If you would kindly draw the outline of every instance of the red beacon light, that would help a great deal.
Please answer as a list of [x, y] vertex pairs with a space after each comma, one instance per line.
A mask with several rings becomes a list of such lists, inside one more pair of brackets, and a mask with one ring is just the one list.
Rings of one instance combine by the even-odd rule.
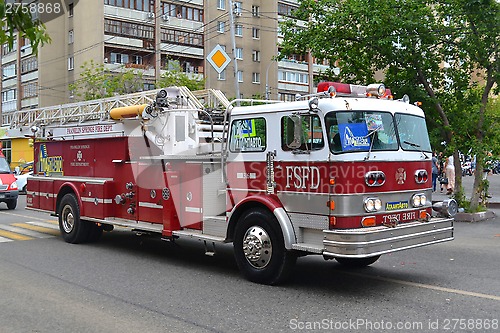
[[[390, 89], [387, 89], [384, 84], [371, 84], [367, 86], [356, 85], [336, 82], [318, 82], [317, 92], [322, 93], [329, 94], [330, 97], [334, 97], [337, 95], [342, 96], [365, 97], [374, 97], [384, 99], [393, 99]], [[332, 86], [335, 89], [332, 92]]]

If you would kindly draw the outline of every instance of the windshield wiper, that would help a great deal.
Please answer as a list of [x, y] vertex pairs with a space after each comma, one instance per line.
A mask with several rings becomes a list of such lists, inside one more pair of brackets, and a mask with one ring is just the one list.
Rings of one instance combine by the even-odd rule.
[[[375, 133], [379, 131], [382, 127], [383, 126], [378, 126], [378, 127], [374, 129], [362, 138], [366, 138], [371, 136]], [[364, 161], [369, 160], [374, 141], [372, 137], [372, 139], [370, 143], [370, 147], [367, 156], [363, 159], [366, 160]]]
[[429, 158], [421, 148], [422, 147], [418, 144], [411, 142], [405, 140], [404, 142], [403, 140], [403, 143], [415, 148], [417, 148], [418, 151], [422, 153], [426, 160], [427, 159]]

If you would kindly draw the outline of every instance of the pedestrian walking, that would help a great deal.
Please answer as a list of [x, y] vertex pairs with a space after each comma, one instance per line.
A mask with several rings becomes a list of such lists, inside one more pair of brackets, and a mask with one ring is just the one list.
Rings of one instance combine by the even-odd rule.
[[437, 191], [436, 190], [437, 180], [439, 173], [439, 166], [436, 152], [433, 152], [432, 161], [432, 184], [433, 192]]
[[452, 155], [446, 159], [445, 166], [445, 172], [448, 183], [446, 187], [447, 189], [447, 193], [448, 195], [453, 193], [454, 192], [455, 184], [455, 174], [454, 159]]

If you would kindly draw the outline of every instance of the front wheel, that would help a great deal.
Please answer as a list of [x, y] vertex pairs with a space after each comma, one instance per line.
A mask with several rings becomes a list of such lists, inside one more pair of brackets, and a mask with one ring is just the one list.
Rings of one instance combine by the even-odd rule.
[[290, 275], [296, 260], [296, 255], [292, 252], [285, 250], [283, 235], [281, 229], [277, 220], [273, 214], [266, 210], [260, 209], [255, 209], [244, 213], [242, 217], [237, 221], [233, 245], [235, 258], [238, 266], [243, 275], [250, 281], [265, 284], [274, 285], [284, 282]]
[[62, 199], [60, 204], [59, 217], [59, 228], [61, 232], [63, 238], [66, 242], [71, 243], [81, 243], [87, 241], [89, 232], [89, 224], [85, 222], [80, 220], [80, 209], [76, 197], [72, 194], [66, 194]]
[[6, 203], [9, 210], [12, 210], [16, 208], [17, 204], [17, 199], [12, 199], [6, 202]]
[[349, 267], [357, 268], [364, 267], [368, 266], [376, 262], [380, 257], [381, 256], [372, 256], [374, 257], [362, 258], [335, 258], [335, 260], [344, 266]]

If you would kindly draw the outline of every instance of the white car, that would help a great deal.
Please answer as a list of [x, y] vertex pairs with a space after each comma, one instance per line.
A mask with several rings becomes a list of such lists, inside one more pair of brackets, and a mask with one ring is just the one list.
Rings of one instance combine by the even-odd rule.
[[29, 162], [18, 167], [16, 167], [14, 173], [18, 187], [20, 193], [22, 193], [26, 194], [27, 188], [27, 178], [31, 175], [33, 174], [32, 167], [33, 169], [33, 162]]

